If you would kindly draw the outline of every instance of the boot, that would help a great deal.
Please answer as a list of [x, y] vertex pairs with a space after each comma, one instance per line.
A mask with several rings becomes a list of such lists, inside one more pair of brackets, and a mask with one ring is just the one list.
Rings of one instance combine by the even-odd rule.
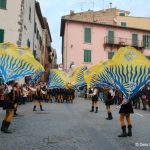
[[34, 105], [33, 110], [34, 111], [36, 111], [36, 105]]
[[95, 113], [98, 113], [98, 107], [96, 107], [96, 109]]
[[10, 131], [8, 131], [8, 127], [10, 126], [10, 122], [5, 122], [7, 121], [3, 120], [1, 130], [2, 132], [10, 134], [8, 133], [13, 133]]
[[40, 110], [43, 111], [44, 111], [42, 107], [42, 105], [40, 105]]
[[127, 136], [132, 136], [132, 125], [128, 125], [128, 131]]
[[108, 113], [108, 118], [105, 119], [107, 120], [112, 120], [113, 118], [111, 112]]
[[127, 136], [126, 131], [126, 126], [122, 126], [122, 134], [118, 135], [118, 137], [126, 137]]
[[90, 111], [90, 112], [94, 112], [94, 107], [93, 105]]
[[18, 115], [16, 112], [17, 112], [17, 109], [15, 109], [14, 112], [14, 117]]

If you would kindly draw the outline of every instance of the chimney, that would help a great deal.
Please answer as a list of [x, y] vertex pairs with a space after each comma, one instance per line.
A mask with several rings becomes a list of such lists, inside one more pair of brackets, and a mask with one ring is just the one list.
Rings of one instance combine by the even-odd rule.
[[74, 15], [74, 11], [72, 10], [70, 10], [70, 16]]
[[112, 2], [108, 3], [110, 4], [110, 8], [112, 8]]

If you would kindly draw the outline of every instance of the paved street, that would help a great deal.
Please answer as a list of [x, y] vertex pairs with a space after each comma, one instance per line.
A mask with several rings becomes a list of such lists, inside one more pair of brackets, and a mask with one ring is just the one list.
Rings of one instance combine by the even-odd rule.
[[[132, 115], [133, 121], [133, 137], [122, 138], [118, 138], [117, 135], [121, 133], [119, 121], [118, 109], [117, 111], [114, 105], [112, 108], [114, 119], [110, 121], [105, 120], [106, 114], [105, 107], [102, 101], [99, 105], [100, 109], [98, 114], [92, 113], [89, 112], [90, 108], [90, 101], [79, 98], [75, 100], [74, 104], [70, 104], [46, 103], [43, 104], [44, 112], [39, 111], [35, 112], [32, 111], [33, 103], [28, 103], [25, 105], [21, 105], [19, 109], [18, 108], [18, 113], [23, 115], [14, 118], [13, 122], [10, 128], [13, 132], [13, 134], [5, 134], [0, 131], [0, 150], [130, 150], [136, 150], [140, 149], [143, 150], [150, 149], [150, 147], [142, 145], [139, 147], [135, 146], [135, 143], [142, 144], [146, 143], [146, 144], [150, 143], [150, 129], [149, 131], [150, 123], [150, 112], [148, 111], [136, 110], [134, 115]], [[0, 121], [2, 121], [5, 112], [1, 108], [0, 113]]]

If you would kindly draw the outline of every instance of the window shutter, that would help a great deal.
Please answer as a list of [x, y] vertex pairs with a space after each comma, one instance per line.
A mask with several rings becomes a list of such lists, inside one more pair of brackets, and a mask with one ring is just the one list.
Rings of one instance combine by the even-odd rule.
[[112, 59], [112, 58], [114, 54], [114, 52], [108, 52], [108, 59]]
[[138, 35], [136, 34], [132, 34], [132, 45], [134, 46], [138, 46]]
[[91, 43], [91, 28], [85, 28], [84, 31], [84, 42], [87, 43]]
[[125, 22], [121, 22], [121, 26], [124, 27], [128, 26], [127, 25], [127, 23]]
[[4, 30], [0, 29], [0, 43], [3, 43], [4, 41]]
[[114, 31], [108, 31], [108, 43], [113, 44], [114, 44]]
[[36, 34], [37, 29], [37, 25], [35, 21], [34, 28], [34, 33]]
[[91, 62], [91, 50], [84, 50], [84, 62]]
[[6, 0], [0, 0], [0, 9], [6, 9]]

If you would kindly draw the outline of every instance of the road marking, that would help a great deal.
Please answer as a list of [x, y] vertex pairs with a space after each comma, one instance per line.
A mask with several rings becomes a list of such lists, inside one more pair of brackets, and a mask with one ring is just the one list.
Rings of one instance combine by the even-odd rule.
[[135, 114], [142, 117], [144, 117], [144, 115], [137, 113]]

